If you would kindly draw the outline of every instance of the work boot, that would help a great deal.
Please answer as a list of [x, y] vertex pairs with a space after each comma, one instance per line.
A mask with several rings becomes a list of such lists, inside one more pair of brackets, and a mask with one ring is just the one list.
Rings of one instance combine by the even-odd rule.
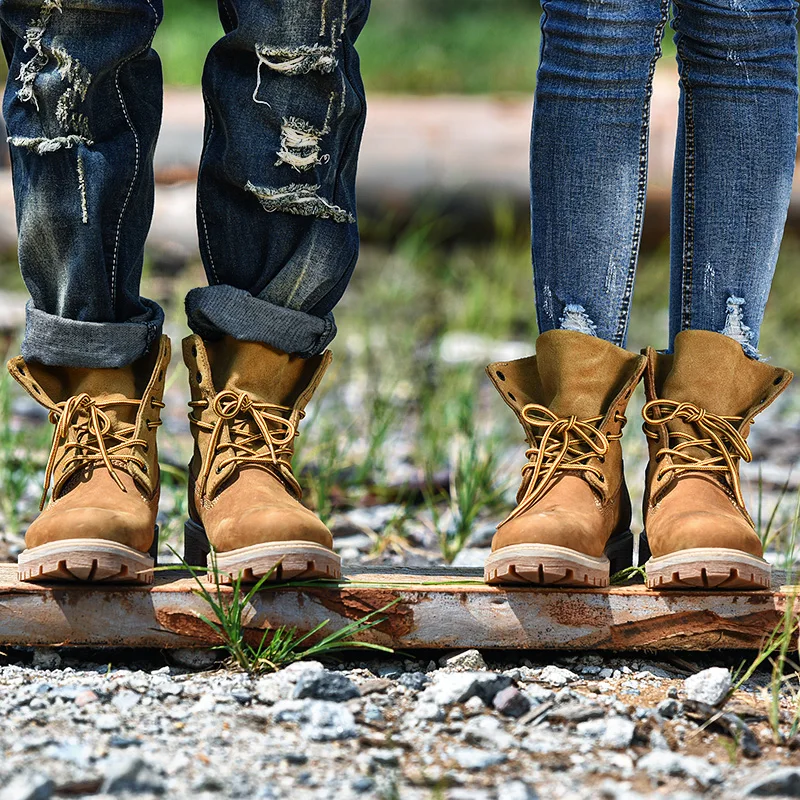
[[340, 559], [332, 550], [333, 536], [319, 518], [300, 503], [302, 493], [291, 465], [298, 425], [331, 360], [330, 352], [307, 359], [285, 354], [261, 343], [238, 341], [229, 336], [213, 343], [193, 334], [183, 341], [184, 360], [189, 369], [192, 398], [190, 420], [196, 447], [190, 466], [189, 505], [190, 518], [186, 525], [186, 562], [210, 566], [221, 582], [233, 582], [240, 574], [243, 581], [256, 581], [272, 571], [271, 579], [312, 578], [337, 578], [341, 576]]
[[602, 587], [608, 585], [610, 572], [631, 565], [634, 546], [630, 532], [631, 506], [624, 478], [621, 441], [627, 404], [646, 366], [646, 359], [593, 336], [569, 330], [551, 330], [538, 337], [535, 357], [489, 365], [486, 372], [523, 426], [529, 446], [516, 508], [498, 527], [484, 571], [487, 583], [508, 582]]
[[647, 585], [652, 588], [717, 588], [730, 589], [767, 588], [770, 584], [770, 566], [763, 558], [762, 544], [747, 511], [740, 486], [739, 460], [751, 461], [752, 455], [746, 441], [753, 418], [771, 403], [792, 380], [791, 372], [748, 358], [738, 342], [720, 333], [689, 329], [675, 336], [674, 354], [666, 355], [649, 348], [645, 384], [648, 403], [643, 407], [644, 430], [649, 440], [649, 457], [644, 500], [644, 525], [652, 556], [646, 565]]
[[28, 529], [25, 538], [26, 548], [18, 558], [18, 576], [23, 581], [56, 580], [152, 584], [158, 542], [156, 524], [159, 496], [159, 471], [156, 438], [163, 403], [164, 379], [170, 358], [170, 343], [164, 335], [151, 351], [128, 367], [95, 369], [47, 366], [18, 357], [8, 363], [9, 372], [35, 400], [49, 410], [50, 422], [55, 425], [52, 446], [46, 469], [41, 512]]

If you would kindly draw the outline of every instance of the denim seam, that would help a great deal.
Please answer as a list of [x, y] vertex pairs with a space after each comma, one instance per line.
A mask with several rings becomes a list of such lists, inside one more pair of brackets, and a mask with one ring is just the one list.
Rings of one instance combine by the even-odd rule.
[[323, 318], [324, 328], [320, 334], [315, 345], [307, 351], [297, 354], [304, 358], [310, 358], [320, 353], [329, 343], [333, 326], [330, 313]]
[[115, 72], [115, 86], [123, 114], [134, 138], [135, 148], [135, 155], [134, 172], [120, 212], [115, 238], [114, 253], [112, 261], [111, 289], [112, 301], [116, 307], [117, 286], [116, 282], [120, 240], [123, 218], [139, 174], [140, 162], [140, 145], [139, 138], [133, 125], [119, 85], [119, 78], [121, 69], [133, 60], [139, 57], [150, 49], [159, 24], [159, 15], [150, 0], [145, 0], [153, 13], [153, 30], [149, 40], [143, 48], [122, 61], [118, 66]]
[[621, 347], [625, 341], [629, 320], [629, 314], [638, 260], [647, 190], [647, 176], [649, 157], [649, 142], [650, 118], [654, 76], [657, 63], [663, 52], [662, 40], [669, 15], [671, 0], [661, 0], [660, 18], [653, 35], [653, 55], [650, 63], [646, 85], [646, 90], [641, 122], [637, 196], [635, 210], [634, 227], [631, 240], [630, 258], [626, 282], [621, 301], [617, 330], [614, 343]]
[[[547, 39], [546, 26], [549, 17], [547, 7], [549, 0], [541, 0], [542, 13], [540, 19], [540, 43], [539, 60], [536, 72], [536, 85], [539, 85], [539, 74], [545, 55]], [[537, 302], [539, 298], [537, 277], [538, 273], [533, 242], [534, 221], [533, 208], [533, 196], [532, 191], [530, 196], [531, 238], [531, 246], [532, 264], [534, 279], [534, 294]], [[541, 320], [540, 311], [542, 303], [535, 302], [538, 330], [546, 329], [547, 321]], [[529, 151], [529, 179], [531, 175], [533, 156], [532, 147]], [[535, 119], [535, 101], [533, 113]], [[554, 314], [550, 314], [554, 323]]]
[[[677, 52], [681, 62], [680, 80], [683, 86], [683, 105], [685, 134], [684, 153], [684, 199], [683, 222], [683, 241], [681, 271], [681, 330], [687, 330], [692, 324], [691, 313], [693, 282], [695, 192], [695, 151], [694, 110], [688, 63], [683, 46], [683, 35], [678, 31], [677, 44]], [[676, 24], [680, 19], [680, 8], [676, 17]]]
[[[216, 270], [213, 257], [211, 250], [206, 218], [202, 203], [202, 193], [200, 189], [200, 178], [198, 175], [197, 199], [198, 206], [203, 228], [203, 236], [206, 253], [208, 257], [209, 265], [214, 280], [217, 285], [221, 283]], [[209, 130], [204, 145], [204, 151], [201, 157], [201, 168], [198, 174], [202, 174], [202, 167], [208, 146], [214, 131], [214, 121], [213, 110], [204, 92], [204, 101], [209, 121]]]

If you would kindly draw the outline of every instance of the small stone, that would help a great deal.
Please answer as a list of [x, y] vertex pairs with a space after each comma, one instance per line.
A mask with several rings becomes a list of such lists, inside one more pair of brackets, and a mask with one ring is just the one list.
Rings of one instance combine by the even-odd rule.
[[75, 695], [74, 702], [77, 707], [84, 707], [90, 704], [98, 701], [98, 696], [93, 690], [84, 690]]
[[609, 668], [602, 668], [598, 674], [600, 679], [610, 679], [613, 675], [613, 670]]
[[219, 651], [215, 650], [205, 649], [179, 648], [168, 652], [169, 659], [180, 666], [194, 670], [205, 670], [213, 668], [221, 658]]
[[465, 702], [475, 696], [480, 697], [486, 705], [490, 705], [497, 693], [511, 685], [511, 679], [505, 676], [489, 672], [467, 672], [445, 673], [438, 673], [432, 685], [428, 687], [422, 695], [422, 699], [431, 701], [440, 706], [444, 706]]
[[62, 658], [58, 651], [52, 648], [34, 648], [32, 658], [32, 664], [34, 668], [41, 669], [54, 670], [60, 668], [62, 662]]
[[[473, 696], [463, 704], [463, 715], [470, 717], [483, 713], [485, 709], [485, 705], [479, 696]], [[455, 709], [451, 714], [451, 719], [458, 710], [459, 709]]]
[[110, 794], [120, 794], [124, 792], [161, 794], [165, 788], [159, 778], [152, 773], [143, 760], [138, 754], [125, 752], [109, 756], [101, 766], [104, 778], [102, 786], [102, 792]]
[[442, 667], [458, 671], [483, 671], [487, 670], [487, 666], [482, 656], [478, 650], [471, 649], [454, 654], [447, 655], [442, 657], [439, 662]]
[[775, 796], [793, 798], [800, 798], [800, 768], [794, 767], [787, 767], [770, 771], [756, 778], [743, 789], [742, 796], [749, 797], [764, 797]]
[[399, 751], [395, 750], [373, 750], [370, 754], [370, 764], [380, 767], [394, 767], [398, 766], [400, 761], [399, 756]]
[[601, 738], [601, 744], [606, 747], [620, 750], [625, 749], [631, 745], [635, 731], [635, 724], [632, 720], [622, 717], [610, 717], [607, 721], [606, 728]]
[[278, 702], [272, 709], [271, 713], [275, 722], [299, 722], [301, 735], [312, 741], [333, 741], [358, 737], [358, 732], [353, 714], [344, 706], [337, 702], [312, 699], [297, 699]]
[[718, 706], [726, 699], [732, 687], [731, 675], [728, 669], [720, 667], [712, 667], [689, 677], [685, 680], [684, 685], [688, 699], [693, 701], [705, 703], [711, 706]]
[[252, 702], [253, 696], [250, 692], [241, 688], [231, 690], [231, 696], [238, 704], [243, 706], [248, 705]]
[[678, 691], [676, 686], [670, 686], [667, 691], [667, 697], [670, 699], [678, 699], [679, 696]]
[[507, 760], [507, 756], [502, 753], [493, 753], [481, 749], [469, 747], [463, 747], [459, 748], [453, 748], [446, 753], [462, 768], [474, 771], [483, 769], [503, 763]]
[[521, 780], [513, 780], [499, 786], [497, 797], [503, 800], [538, 800], [539, 796], [536, 791]]
[[523, 716], [531, 708], [531, 701], [514, 686], [509, 686], [496, 694], [492, 702], [494, 707], [497, 711], [505, 716], [516, 718]]
[[23, 773], [14, 777], [0, 792], [0, 800], [49, 800], [52, 796], [55, 785], [52, 780], [40, 774], [32, 773]]
[[514, 737], [504, 730], [501, 722], [495, 717], [487, 715], [472, 718], [464, 724], [462, 735], [468, 743], [492, 747], [498, 750], [504, 750], [512, 747], [515, 743]]
[[423, 690], [430, 680], [426, 674], [422, 672], [410, 672], [408, 673], [404, 673], [398, 678], [398, 682], [403, 686], [414, 691], [419, 691]]
[[445, 717], [444, 709], [440, 706], [433, 702], [421, 701], [414, 708], [410, 715], [418, 720], [431, 721], [443, 721]]
[[555, 693], [551, 690], [550, 690], [535, 684], [525, 687], [524, 692], [525, 696], [530, 700], [533, 705], [540, 705], [543, 703], [551, 701], [555, 698]]
[[336, 702], [342, 702], [360, 696], [359, 688], [344, 674], [327, 670], [322, 670], [301, 675], [296, 684], [293, 695], [294, 699], [312, 699]]
[[660, 716], [666, 719], [673, 719], [681, 714], [683, 705], [676, 700], [671, 698], [668, 698], [659, 703], [656, 709]]
[[579, 680], [579, 676], [570, 670], [553, 665], [549, 665], [544, 667], [540, 675], [540, 680], [545, 683], [556, 686], [564, 686], [574, 681]]
[[651, 778], [670, 777], [692, 777], [703, 787], [707, 787], [711, 784], [721, 782], [722, 774], [718, 767], [699, 757], [682, 755], [670, 751], [660, 750], [654, 750], [643, 756], [637, 763], [637, 769], [645, 771]]
[[371, 790], [374, 788], [375, 784], [374, 780], [366, 776], [362, 776], [352, 781], [351, 787], [357, 794], [362, 794]]
[[127, 713], [140, 702], [141, 696], [137, 693], [127, 688], [116, 693], [112, 699], [112, 704], [116, 709], [122, 713]]
[[120, 728], [121, 724], [119, 717], [113, 714], [100, 714], [95, 719], [95, 726], [99, 731], [106, 732], [110, 732], [118, 730]]

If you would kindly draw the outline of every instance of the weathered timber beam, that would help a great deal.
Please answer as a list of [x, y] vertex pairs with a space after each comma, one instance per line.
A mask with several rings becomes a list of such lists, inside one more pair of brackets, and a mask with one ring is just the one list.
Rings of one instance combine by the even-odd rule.
[[[285, 624], [303, 631], [329, 619], [328, 632], [398, 600], [385, 614], [386, 620], [361, 638], [398, 648], [465, 648], [663, 650], [755, 649], [779, 622], [789, 602], [800, 614], [799, 587], [781, 586], [779, 574], [771, 591], [745, 592], [652, 592], [641, 586], [612, 587], [604, 590], [543, 588], [491, 587], [481, 584], [479, 569], [371, 570], [361, 568], [339, 584], [284, 587], [261, 591], [246, 611], [247, 625], [253, 636]], [[178, 569], [158, 573], [153, 588], [60, 584], [40, 585], [17, 583], [13, 564], [0, 565], [0, 646], [186, 647], [211, 645], [215, 640], [199, 615], [209, 615], [209, 608], [196, 591], [195, 581]]]

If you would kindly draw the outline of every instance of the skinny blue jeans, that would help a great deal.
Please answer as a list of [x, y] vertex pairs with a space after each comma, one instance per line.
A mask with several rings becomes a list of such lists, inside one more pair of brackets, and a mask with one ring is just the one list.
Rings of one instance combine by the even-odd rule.
[[532, 127], [532, 250], [539, 330], [563, 327], [590, 333], [625, 347], [646, 197], [650, 103], [654, 73], [671, 9], [680, 79], [679, 120], [673, 178], [671, 218], [670, 345], [678, 332], [692, 328], [726, 333], [740, 342], [748, 355], [756, 358], [761, 325], [788, 210], [795, 160], [798, 120], [796, 0], [543, 0], [541, 53]]
[[[356, 161], [365, 118], [365, 100], [354, 43], [366, 20], [370, 0], [218, 0], [224, 34], [208, 54], [202, 82], [206, 108], [205, 142], [198, 178], [197, 215], [201, 253], [209, 285], [191, 290], [185, 301], [190, 328], [209, 340], [228, 335], [306, 356], [321, 352], [336, 334], [332, 310], [346, 288], [358, 255], [355, 192]], [[10, 70], [3, 106], [10, 144], [19, 236], [19, 264], [31, 296], [22, 351], [26, 358], [50, 365], [85, 367], [121, 367], [142, 356], [161, 333], [164, 311], [153, 301], [139, 296], [144, 246], [153, 211], [153, 155], [161, 119], [163, 75], [152, 41], [163, 14], [163, 0], [0, 0], [0, 34]]]

